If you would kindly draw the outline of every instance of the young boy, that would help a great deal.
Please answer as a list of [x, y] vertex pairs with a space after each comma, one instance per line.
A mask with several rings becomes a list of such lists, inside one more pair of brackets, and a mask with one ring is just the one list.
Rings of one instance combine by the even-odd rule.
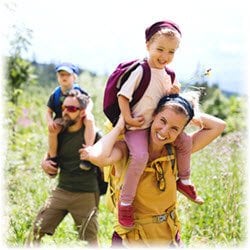
[[[85, 131], [84, 136], [86, 145], [93, 145], [95, 138], [95, 124], [94, 117], [92, 111], [93, 104], [91, 99], [87, 92], [80, 88], [80, 86], [75, 83], [77, 76], [79, 72], [78, 67], [73, 64], [69, 63], [60, 63], [56, 68], [57, 78], [59, 85], [53, 92], [49, 98], [47, 105], [48, 109], [47, 110], [46, 116], [48, 127], [48, 139], [49, 153], [48, 157], [52, 160], [57, 163], [56, 167], [58, 167], [57, 155], [57, 151], [58, 141], [57, 142], [58, 131], [57, 127], [60, 126], [62, 130], [59, 130], [59, 134], [60, 133], [71, 124], [66, 124], [62, 122], [62, 104], [64, 100], [67, 93], [72, 89], [78, 89], [82, 93], [89, 97], [89, 101], [86, 112], [86, 115], [83, 119], [83, 123], [85, 126]], [[85, 170], [88, 170], [89, 168], [88, 164], [84, 161], [82, 161], [80, 167]], [[66, 108], [72, 112], [77, 112], [76, 108], [74, 106]]]

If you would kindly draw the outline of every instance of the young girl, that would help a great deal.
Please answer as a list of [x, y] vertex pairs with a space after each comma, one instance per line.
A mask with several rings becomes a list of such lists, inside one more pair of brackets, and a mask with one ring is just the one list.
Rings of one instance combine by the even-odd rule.
[[[130, 163], [125, 177], [124, 184], [121, 191], [120, 200], [118, 206], [118, 213], [119, 223], [125, 227], [133, 227], [134, 223], [133, 218], [133, 208], [132, 204], [135, 196], [138, 182], [149, 159], [148, 150], [148, 129], [152, 121], [152, 116], [158, 102], [163, 95], [170, 94], [177, 94], [180, 90], [180, 86], [176, 80], [172, 85], [170, 77], [165, 70], [165, 66], [171, 63], [174, 57], [176, 50], [178, 49], [181, 37], [181, 31], [177, 25], [171, 21], [160, 21], [147, 28], [145, 32], [146, 40], [146, 46], [148, 53], [147, 61], [151, 70], [151, 77], [149, 85], [143, 96], [136, 105], [134, 105], [131, 111], [129, 104], [131, 102], [133, 93], [141, 79], [143, 71], [141, 66], [137, 67], [123, 85], [118, 94], [118, 101], [122, 116], [124, 117], [126, 124], [125, 138], [130, 154]], [[203, 199], [197, 195], [194, 187], [189, 179], [190, 175], [190, 160], [192, 144], [191, 137], [183, 133], [178, 136], [175, 145], [177, 153], [178, 171], [179, 180], [177, 182], [177, 189], [193, 201], [199, 204], [203, 204]], [[157, 138], [164, 140], [160, 134], [156, 134]]]
[[[46, 117], [48, 125], [49, 135], [48, 141], [49, 147], [49, 158], [55, 162], [57, 168], [57, 146], [58, 142], [57, 139], [58, 133], [56, 129], [57, 125], [58, 126], [62, 127], [60, 132], [68, 126], [69, 124], [62, 123], [62, 104], [65, 97], [68, 92], [72, 89], [76, 89], [89, 97], [89, 101], [88, 106], [86, 111], [86, 115], [83, 120], [85, 127], [85, 131], [84, 136], [86, 145], [90, 145], [94, 144], [96, 131], [95, 130], [95, 123], [94, 118], [91, 112], [93, 104], [87, 92], [80, 88], [80, 86], [76, 85], [75, 82], [77, 78], [78, 71], [78, 67], [73, 64], [65, 62], [57, 65], [56, 69], [57, 79], [60, 87], [55, 89], [49, 98], [47, 105], [48, 107]], [[80, 167], [85, 170], [89, 170], [89, 165], [87, 161], [82, 161]], [[70, 112], [74, 112], [78, 111], [72, 108]], [[58, 96], [55, 92], [59, 91]]]

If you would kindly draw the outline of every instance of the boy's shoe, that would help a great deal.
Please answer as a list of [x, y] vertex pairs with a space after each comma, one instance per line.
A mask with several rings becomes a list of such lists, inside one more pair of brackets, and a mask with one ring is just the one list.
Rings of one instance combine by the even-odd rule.
[[120, 204], [120, 201], [118, 204], [118, 220], [120, 224], [121, 225], [125, 228], [132, 229], [134, 225], [134, 220], [133, 216], [134, 212], [133, 207], [132, 205], [125, 205], [125, 206]]
[[86, 171], [90, 170], [93, 166], [89, 161], [84, 160], [80, 160], [80, 166], [79, 166], [82, 170], [86, 170]]
[[201, 205], [202, 203], [203, 205], [204, 201], [200, 196], [198, 196], [195, 188], [194, 185], [186, 185], [182, 183], [180, 179], [178, 179], [177, 182], [177, 190], [187, 197], [189, 199], [196, 203]]

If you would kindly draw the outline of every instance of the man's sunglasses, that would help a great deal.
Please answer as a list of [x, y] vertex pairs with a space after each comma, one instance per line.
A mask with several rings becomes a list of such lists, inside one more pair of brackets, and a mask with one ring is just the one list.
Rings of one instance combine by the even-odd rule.
[[62, 111], [66, 110], [65, 109], [69, 112], [72, 113], [77, 112], [75, 111], [82, 109], [79, 107], [74, 106], [68, 105], [70, 106], [64, 105], [62, 105]]

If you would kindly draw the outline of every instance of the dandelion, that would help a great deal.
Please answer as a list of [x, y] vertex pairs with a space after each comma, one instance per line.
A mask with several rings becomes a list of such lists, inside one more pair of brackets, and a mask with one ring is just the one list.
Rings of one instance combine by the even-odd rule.
[[204, 74], [204, 76], [210, 76], [211, 74], [211, 70], [213, 69], [210, 68], [206, 70]]
[[212, 68], [211, 70], [211, 68], [207, 68], [209, 69], [206, 69], [204, 73], [197, 73], [193, 76], [187, 81], [188, 83], [184, 85], [183, 91], [184, 91], [188, 88], [196, 89], [202, 91], [206, 90], [205, 89], [204, 87], [199, 87], [192, 85], [194, 81], [204, 80], [204, 77], [207, 77], [211, 75]]

